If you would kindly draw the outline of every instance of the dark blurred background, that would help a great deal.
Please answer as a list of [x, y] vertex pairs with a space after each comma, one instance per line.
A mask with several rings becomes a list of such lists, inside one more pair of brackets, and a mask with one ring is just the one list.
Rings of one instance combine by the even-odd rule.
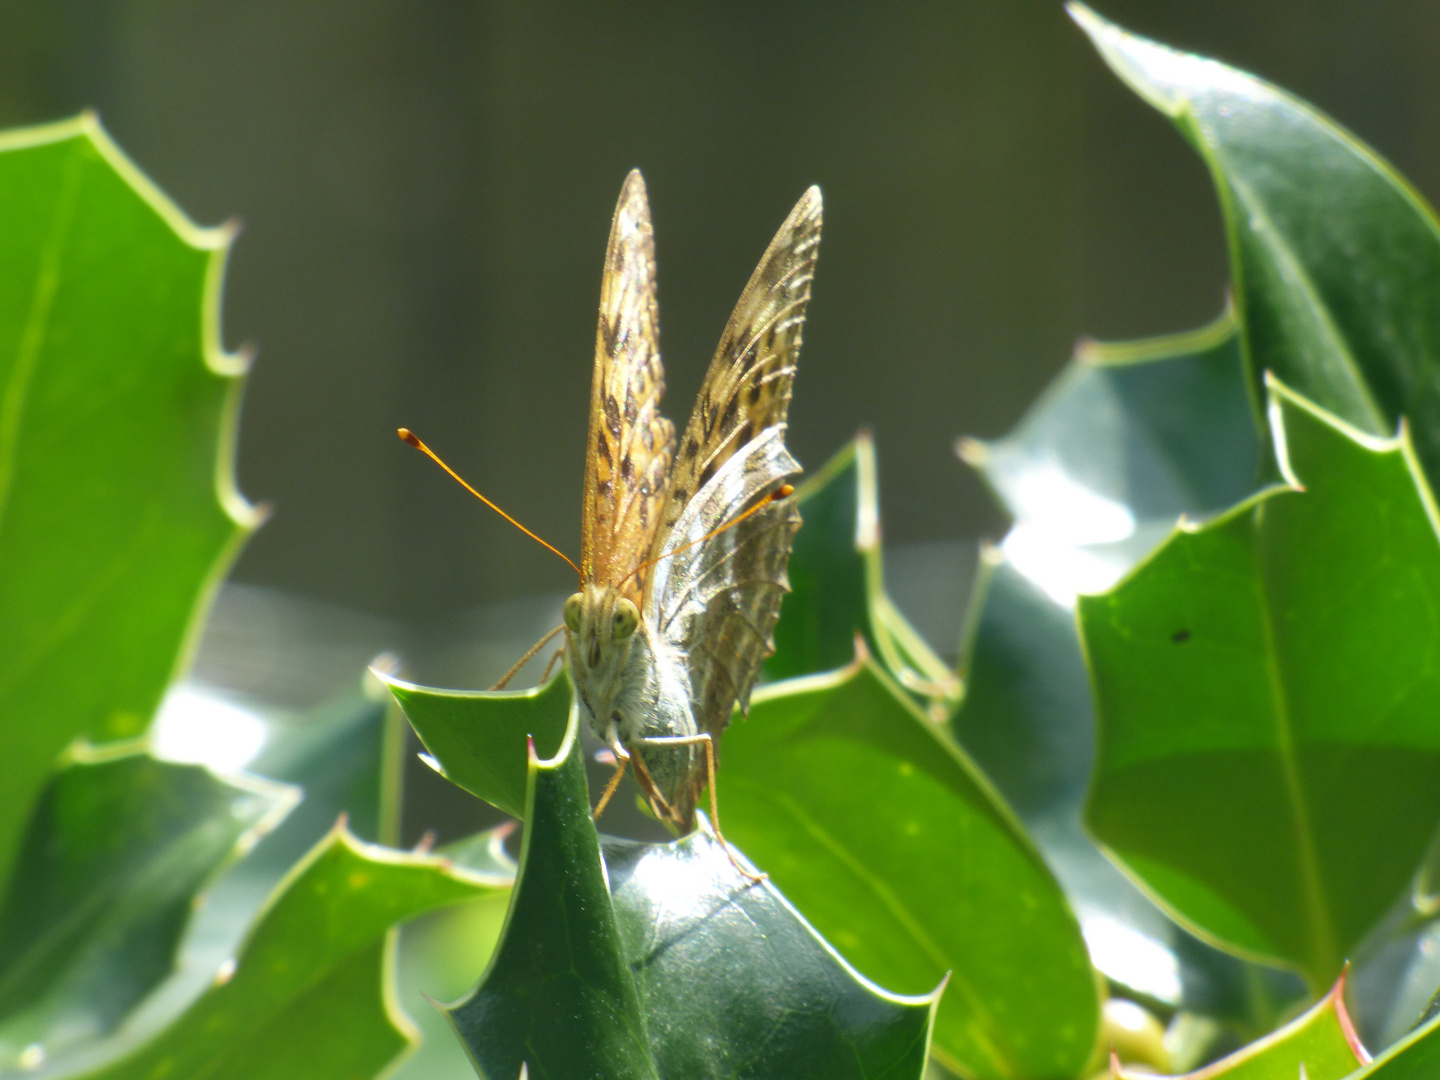
[[[34, 0], [0, 4], [0, 122], [32, 124], [94, 106], [122, 147], [199, 223], [241, 218], [225, 299], [226, 341], [260, 348], [245, 406], [239, 464], [242, 489], [277, 512], [240, 558], [236, 578], [349, 606], [409, 627], [438, 626], [470, 607], [571, 588], [570, 570], [501, 522], [393, 436], [396, 425], [412, 426], [474, 483], [559, 547], [575, 550], [600, 262], [614, 199], [629, 167], [644, 169], [654, 210], [670, 414], [682, 424], [723, 323], [767, 240], [806, 185], [819, 182], [826, 197], [825, 237], [792, 416], [791, 448], [813, 470], [863, 424], [877, 433], [888, 544], [998, 536], [1005, 524], [979, 482], [951, 454], [954, 436], [1003, 433], [1066, 359], [1076, 336], [1132, 337], [1191, 328], [1219, 312], [1227, 270], [1221, 229], [1204, 169], [1173, 129], [1112, 78], [1055, 0], [881, 4], [813, 0], [788, 4], [411, 0]], [[1418, 0], [1108, 1], [1097, 10], [1136, 31], [1248, 68], [1310, 99], [1378, 147], [1433, 200], [1440, 192], [1440, 4]]]

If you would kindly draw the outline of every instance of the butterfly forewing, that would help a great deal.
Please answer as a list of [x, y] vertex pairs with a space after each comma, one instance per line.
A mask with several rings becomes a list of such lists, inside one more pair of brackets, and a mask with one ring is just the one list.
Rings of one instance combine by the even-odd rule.
[[653, 233], [644, 182], [637, 169], [626, 178], [614, 215], [602, 281], [582, 514], [581, 570], [586, 582], [615, 585], [619, 593], [639, 605], [645, 589], [644, 573], [628, 576], [646, 559], [661, 519], [674, 448], [674, 426], [658, 412], [665, 382], [659, 349]]
[[735, 453], [768, 428], [785, 420], [819, 243], [822, 209], [820, 190], [813, 186], [803, 195], [773, 239], [744, 290], [728, 322], [704, 380], [699, 397], [676, 451], [669, 496], [650, 556], [656, 558], [677, 546], [668, 535], [690, 500]]

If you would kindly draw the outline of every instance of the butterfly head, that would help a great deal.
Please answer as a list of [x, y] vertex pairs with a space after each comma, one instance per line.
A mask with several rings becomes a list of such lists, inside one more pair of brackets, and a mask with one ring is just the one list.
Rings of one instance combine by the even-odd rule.
[[641, 622], [640, 612], [632, 601], [620, 595], [613, 586], [590, 583], [566, 600], [563, 611], [567, 642], [567, 654], [576, 686], [592, 704], [611, 697], [616, 690]]

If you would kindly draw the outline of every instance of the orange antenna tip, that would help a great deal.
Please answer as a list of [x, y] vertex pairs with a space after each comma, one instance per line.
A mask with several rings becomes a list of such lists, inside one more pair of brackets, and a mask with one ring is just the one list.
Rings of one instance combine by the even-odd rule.
[[574, 569], [583, 584], [584, 575], [572, 560], [557, 548], [527, 528], [478, 491], [467, 482], [407, 428], [397, 428], [397, 435], [405, 442], [426, 455], [463, 487], [487, 506], [528, 536], [557, 555]]
[[771, 496], [772, 501], [788, 497], [796, 492], [794, 486], [787, 483], [781, 485]]

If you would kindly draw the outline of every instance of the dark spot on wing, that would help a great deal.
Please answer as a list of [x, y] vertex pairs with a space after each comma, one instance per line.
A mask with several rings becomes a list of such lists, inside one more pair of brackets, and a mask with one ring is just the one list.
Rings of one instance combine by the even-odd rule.
[[611, 450], [603, 428], [597, 430], [597, 451], [600, 456], [608, 461], [611, 456]]
[[739, 403], [738, 396], [732, 396], [727, 403], [722, 421], [722, 426], [728, 427], [733, 424], [737, 414]]
[[602, 480], [597, 483], [597, 492], [601, 495], [608, 496], [612, 493], [613, 485], [611, 481], [607, 480]]
[[602, 312], [599, 319], [599, 329], [605, 349], [608, 355], [614, 355], [617, 343], [618, 327], [611, 324], [607, 315]]
[[686, 457], [693, 459], [698, 455], [700, 447], [699, 440], [692, 436], [687, 442], [686, 449]]
[[634, 475], [634, 468], [631, 455], [627, 454], [622, 458], [620, 472], [623, 479], [627, 482], [633, 481]]
[[639, 405], [634, 395], [634, 385], [628, 385], [626, 392], [625, 412], [624, 413], [626, 422], [632, 424], [634, 423], [638, 414]]
[[604, 399], [603, 405], [607, 429], [618, 439], [621, 432], [621, 417], [619, 404], [612, 394], [607, 394]]
[[763, 390], [762, 386], [758, 381], [750, 386], [749, 395], [749, 402], [752, 406], [759, 403]]

